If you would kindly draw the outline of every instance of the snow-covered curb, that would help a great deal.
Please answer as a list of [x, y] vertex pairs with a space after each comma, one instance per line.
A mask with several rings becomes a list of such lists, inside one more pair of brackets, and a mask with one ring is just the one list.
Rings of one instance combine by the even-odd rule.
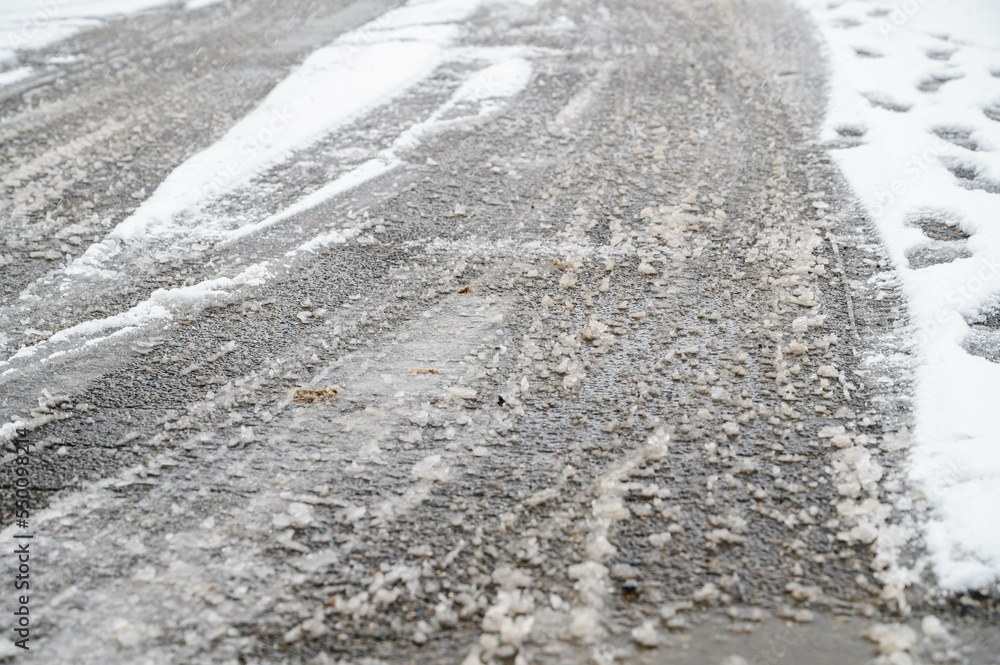
[[[1000, 579], [1000, 534], [994, 513], [1000, 504], [1000, 366], [981, 356], [1000, 355], [1000, 329], [972, 326], [1000, 304], [1000, 114], [1000, 4], [986, 0], [908, 0], [904, 2], [796, 0], [812, 17], [825, 40], [832, 69], [830, 83], [831, 100], [821, 139], [855, 144], [832, 150], [832, 155], [872, 217], [895, 266], [910, 308], [916, 357], [915, 428], [908, 472], [912, 483], [925, 496], [932, 510], [923, 532], [930, 562], [941, 587], [948, 591], [987, 587]], [[971, 236], [968, 240], [932, 240], [921, 231], [920, 222], [941, 228], [954, 227]]]

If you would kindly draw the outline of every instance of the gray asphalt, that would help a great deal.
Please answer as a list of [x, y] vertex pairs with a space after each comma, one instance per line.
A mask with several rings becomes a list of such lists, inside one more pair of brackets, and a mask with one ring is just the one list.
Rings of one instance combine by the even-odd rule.
[[[62, 49], [82, 57], [3, 93], [0, 307], [5, 355], [76, 323], [126, 310], [160, 288], [195, 283], [286, 252], [328, 228], [361, 228], [360, 237], [290, 259], [272, 279], [187, 316], [43, 365], [26, 361], [0, 378], [0, 421], [25, 420], [35, 498], [32, 650], [16, 659], [48, 663], [800, 663], [932, 662], [998, 663], [997, 597], [938, 595], [928, 574], [903, 589], [892, 571], [919, 558], [920, 541], [907, 537], [921, 506], [902, 476], [909, 414], [904, 307], [867, 220], [815, 136], [824, 108], [824, 66], [806, 18], [780, 1], [552, 2], [531, 6], [489, 5], [463, 26], [462, 44], [537, 46], [532, 82], [509, 105], [485, 120], [432, 136], [405, 154], [404, 166], [337, 199], [241, 241], [150, 261], [147, 248], [122, 253], [129, 268], [111, 284], [83, 281], [73, 293], [58, 292], [51, 277], [123, 218], [184, 159], [213, 143], [311, 51], [384, 12], [392, 2], [229, 2], [196, 12], [162, 10], [106, 25], [29, 59]], [[454, 66], [260, 177], [259, 194], [222, 201], [219, 210], [266, 217], [327, 181], [351, 152], [383, 147], [454, 91], [465, 72]], [[13, 520], [13, 441], [0, 474], [4, 527]], [[0, 598], [5, 613], [15, 591], [4, 582]], [[949, 636], [937, 635], [928, 614], [942, 620]]]

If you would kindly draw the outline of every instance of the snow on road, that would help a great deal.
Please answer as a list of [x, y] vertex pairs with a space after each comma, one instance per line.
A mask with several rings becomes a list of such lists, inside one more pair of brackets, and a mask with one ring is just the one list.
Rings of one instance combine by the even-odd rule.
[[1000, 503], [1000, 438], [996, 407], [1000, 400], [1000, 335], [996, 314], [1000, 299], [1000, 5], [989, 0], [882, 2], [854, 0], [840, 3], [800, 0], [810, 11], [827, 44], [832, 67], [831, 100], [823, 138], [841, 146], [832, 153], [873, 219], [896, 267], [902, 289], [908, 296], [917, 357], [915, 400], [916, 421], [909, 476], [926, 497], [932, 509], [924, 534], [932, 567], [942, 587], [953, 591], [986, 586], [1000, 578], [1000, 531], [996, 527], [996, 508]]
[[[479, 71], [468, 79], [452, 96], [425, 120], [415, 124], [401, 134], [390, 147], [384, 150], [376, 157], [351, 170], [330, 183], [316, 190], [287, 208], [257, 223], [245, 225], [227, 233], [226, 242], [246, 236], [290, 218], [391, 170], [402, 163], [396, 153], [405, 148], [411, 148], [419, 141], [421, 136], [466, 122], [480, 115], [486, 115], [494, 108], [489, 104], [479, 104], [492, 99], [510, 97], [521, 91], [528, 82], [532, 71], [532, 65], [522, 58], [515, 56]], [[443, 116], [464, 104], [475, 104], [479, 110], [473, 115], [442, 120]]]
[[[322, 662], [331, 653], [354, 662], [630, 662], [734, 662], [760, 661], [768, 623], [795, 622], [795, 642], [816, 664], [862, 662], [861, 624], [923, 615], [933, 630], [879, 624], [869, 632], [888, 662], [904, 663], [931, 652], [942, 663], [961, 616], [943, 627], [920, 597], [910, 604], [885, 551], [895, 517], [889, 503], [907, 405], [897, 398], [900, 369], [860, 365], [864, 349], [894, 353], [898, 295], [854, 280], [883, 274], [870, 233], [840, 213], [839, 178], [812, 136], [818, 63], [802, 15], [786, 3], [620, 2], [613, 13], [601, 4], [415, 0], [366, 23], [382, 5], [322, 24], [349, 31], [336, 40], [310, 20], [285, 35], [298, 46], [279, 66], [247, 36], [246, 25], [285, 23], [286, 4], [226, 26], [250, 47], [201, 70], [177, 65], [189, 82], [162, 108], [148, 93], [106, 131], [149, 137], [173, 110], [206, 106], [223, 121], [186, 137], [191, 149], [118, 192], [132, 200], [94, 234], [71, 228], [85, 207], [68, 204], [64, 222], [78, 241], [50, 256], [24, 241], [10, 260], [38, 259], [0, 312], [12, 335], [0, 382], [10, 396], [0, 441], [25, 440], [45, 475], [46, 507], [30, 516], [41, 537], [32, 565], [46, 572], [35, 602], [39, 662]], [[80, 166], [81, 188], [116, 157], [77, 139], [85, 125], [32, 159], [43, 129], [27, 128], [23, 161], [8, 179], [29, 222], [47, 211], [22, 193], [61, 163], [48, 155], [65, 145], [102, 166]], [[217, 110], [245, 79], [204, 87], [204, 80], [268, 59], [267, 79], [231, 115]], [[778, 73], [793, 72], [788, 99], [749, 107], [747, 98]], [[54, 89], [32, 111], [65, 102]], [[211, 28], [199, 39], [232, 48]], [[141, 38], [123, 60], [149, 50]], [[776, 34], [792, 35], [775, 54]]]
[[[929, 0], [897, 6], [852, 0], [834, 6], [814, 0], [798, 0], [807, 6], [826, 37], [833, 66], [832, 98], [823, 138], [837, 146], [834, 156], [879, 227], [911, 305], [918, 358], [917, 417], [909, 474], [934, 508], [924, 533], [934, 571], [945, 590], [983, 587], [1000, 577], [1000, 533], [995, 529], [990, 507], [1000, 505], [1000, 452], [992, 412], [1000, 394], [1000, 332], [997, 328], [1000, 285], [1000, 227], [996, 220], [1000, 190], [1000, 85], [1000, 9], [972, 0], [946, 6]], [[167, 246], [172, 259], [204, 240], [218, 248], [274, 226], [395, 169], [424, 137], [490, 116], [526, 87], [548, 52], [539, 46], [460, 47], [465, 21], [489, 1], [417, 0], [347, 33], [312, 54], [215, 143], [184, 161], [121, 224], [66, 267], [52, 272], [67, 293], [89, 278], [91, 287], [119, 274], [127, 252]], [[259, 176], [359, 118], [409, 94], [444, 65], [461, 63], [464, 79], [388, 137], [379, 153], [349, 165], [285, 207], [234, 217], [219, 213], [217, 204], [250, 191]], [[126, 311], [103, 318], [86, 318], [0, 359], [0, 376], [36, 369], [57, 358], [86, 353], [97, 344], [133, 333], [147, 324], [171, 320], [179, 312], [230, 296], [236, 289], [269, 281], [287, 257], [361, 235], [361, 228], [322, 228], [240, 270], [235, 276], [208, 275], [194, 284], [157, 289]], [[0, 65], [6, 66], [30, 28], [33, 48], [53, 42], [110, 16], [150, 8], [163, 2], [53, 2], [43, 20], [37, 16], [39, 4], [20, 2], [0, 11]], [[606, 62], [548, 124], [551, 135], [572, 138], [574, 124], [613, 75]], [[635, 450], [620, 465], [607, 467], [608, 500], [617, 506], [620, 477], [640, 461]], [[577, 582], [603, 584], [603, 552], [579, 563]], [[605, 540], [610, 523], [595, 504], [589, 533], [594, 541]], [[574, 617], [599, 617], [604, 600], [599, 595], [573, 607]], [[0, 86], [32, 76], [30, 67], [0, 71]], [[21, 420], [0, 426], [0, 442], [11, 439]], [[849, 541], [862, 531], [867, 522], [841, 534]], [[190, 0], [185, 9], [209, 6], [212, 1]], [[511, 614], [499, 598], [492, 613]], [[581, 618], [578, 629], [586, 633], [590, 624]], [[441, 472], [432, 465], [417, 474]], [[636, 641], [650, 640], [637, 628]]]
[[[61, 290], [72, 290], [81, 275], [111, 277], [122, 248], [165, 237], [189, 243], [192, 238], [231, 241], [277, 223], [389, 171], [402, 163], [395, 153], [415, 146], [423, 135], [453, 127], [498, 110], [497, 101], [517, 95], [529, 81], [533, 69], [518, 47], [481, 49], [449, 47], [459, 34], [459, 25], [440, 20], [460, 21], [475, 12], [480, 3], [439, 0], [402, 6], [336, 39], [333, 43], [312, 53], [290, 76], [276, 86], [258, 107], [235, 124], [219, 141], [180, 164], [136, 211], [64, 269]], [[377, 106], [390, 101], [430, 75], [440, 65], [449, 60], [493, 63], [474, 71], [443, 105], [399, 135], [389, 148], [278, 213], [234, 229], [226, 229], [215, 214], [202, 213], [200, 207], [249, 184], [261, 172]], [[42, 363], [134, 331], [147, 323], [171, 319], [175, 311], [228, 295], [228, 291], [244, 284], [259, 284], [268, 271], [268, 260], [251, 266], [235, 278], [213, 278], [191, 286], [159, 290], [124, 313], [101, 319], [84, 321], [55, 334], [39, 344], [23, 347], [0, 363], [0, 374], [23, 370], [13, 362], [27, 358]], [[344, 242], [352, 233], [325, 233], [288, 252], [286, 256], [308, 250], [317, 243]]]
[[[0, 65], [13, 60], [17, 50], [41, 48], [70, 37], [78, 32], [101, 25], [101, 19], [119, 17], [166, 4], [166, 0], [5, 0], [0, 11]], [[4, 82], [0, 78], [0, 86], [10, 82]]]

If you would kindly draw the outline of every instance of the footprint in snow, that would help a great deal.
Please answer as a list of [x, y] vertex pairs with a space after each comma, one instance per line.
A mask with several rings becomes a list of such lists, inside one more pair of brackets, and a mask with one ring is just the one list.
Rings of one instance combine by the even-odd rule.
[[860, 138], [864, 136], [867, 130], [866, 128], [856, 125], [844, 125], [835, 129], [840, 136], [847, 138]]
[[965, 127], [945, 126], [933, 128], [931, 132], [940, 138], [953, 144], [971, 151], [978, 151], [980, 147], [976, 140], [972, 138], [973, 130]]
[[929, 49], [924, 53], [928, 59], [939, 61], [946, 61], [950, 59], [953, 54], [957, 52], [957, 49]]
[[911, 269], [919, 269], [951, 262], [958, 259], [969, 258], [971, 255], [966, 246], [966, 241], [970, 236], [955, 225], [932, 217], [924, 216], [912, 222], [913, 226], [919, 227], [930, 240], [928, 244], [923, 244], [907, 252], [906, 257]]
[[923, 217], [913, 222], [913, 224], [921, 229], [926, 236], [934, 240], [949, 242], [962, 241], [967, 239], [971, 236], [956, 225], [928, 217]]
[[900, 113], [908, 112], [912, 108], [911, 105], [898, 102], [881, 93], [875, 92], [862, 93], [864, 97], [869, 101], [870, 105], [877, 108], [881, 108], [895, 112]]
[[910, 268], [915, 270], [952, 262], [959, 259], [971, 258], [971, 256], [964, 243], [948, 242], [933, 242], [933, 243], [921, 246], [906, 253], [906, 257]]
[[984, 177], [976, 165], [965, 162], [954, 160], [949, 160], [941, 159], [944, 166], [956, 177], [958, 184], [967, 189], [974, 190], [979, 190], [994, 194], [1000, 194], [1000, 182], [995, 182]]
[[922, 92], [929, 93], [936, 92], [947, 82], [963, 78], [964, 74], [954, 73], [956, 74], [934, 74], [920, 82], [916, 88]]
[[1000, 364], [1000, 308], [994, 308], [967, 321], [970, 325], [970, 333], [963, 343], [963, 348], [972, 355], [980, 357], [993, 363]]
[[867, 130], [865, 127], [857, 125], [844, 125], [834, 128], [841, 139], [826, 143], [828, 149], [844, 149], [856, 147], [864, 144], [862, 137], [866, 134]]
[[861, 21], [852, 17], [843, 17], [832, 20], [830, 24], [834, 27], [842, 29], [850, 29], [862, 25]]
[[885, 57], [883, 53], [864, 47], [853, 47], [856, 56], [860, 58], [864, 58], [869, 59]]

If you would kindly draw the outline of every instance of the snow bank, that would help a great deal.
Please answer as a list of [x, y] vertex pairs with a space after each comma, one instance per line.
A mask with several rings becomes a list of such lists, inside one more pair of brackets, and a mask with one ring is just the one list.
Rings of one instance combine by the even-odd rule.
[[[821, 138], [828, 141], [849, 141], [857, 144], [831, 153], [872, 217], [896, 267], [910, 307], [919, 366], [916, 373], [915, 413], [917, 422], [911, 454], [910, 477], [934, 509], [924, 530], [930, 559], [942, 588], [953, 591], [986, 586], [1000, 578], [1000, 535], [995, 515], [1000, 502], [1000, 366], [984, 357], [1000, 360], [1000, 330], [973, 326], [1000, 303], [1000, 6], [989, 0], [878, 2], [797, 0], [810, 13], [825, 39], [832, 67], [831, 100]], [[971, 235], [965, 246], [971, 256], [938, 263], [915, 260], [919, 250], [938, 249], [948, 256], [947, 241], [930, 239], [919, 228], [921, 222], [955, 227]], [[975, 338], [977, 356], [967, 351]]]

